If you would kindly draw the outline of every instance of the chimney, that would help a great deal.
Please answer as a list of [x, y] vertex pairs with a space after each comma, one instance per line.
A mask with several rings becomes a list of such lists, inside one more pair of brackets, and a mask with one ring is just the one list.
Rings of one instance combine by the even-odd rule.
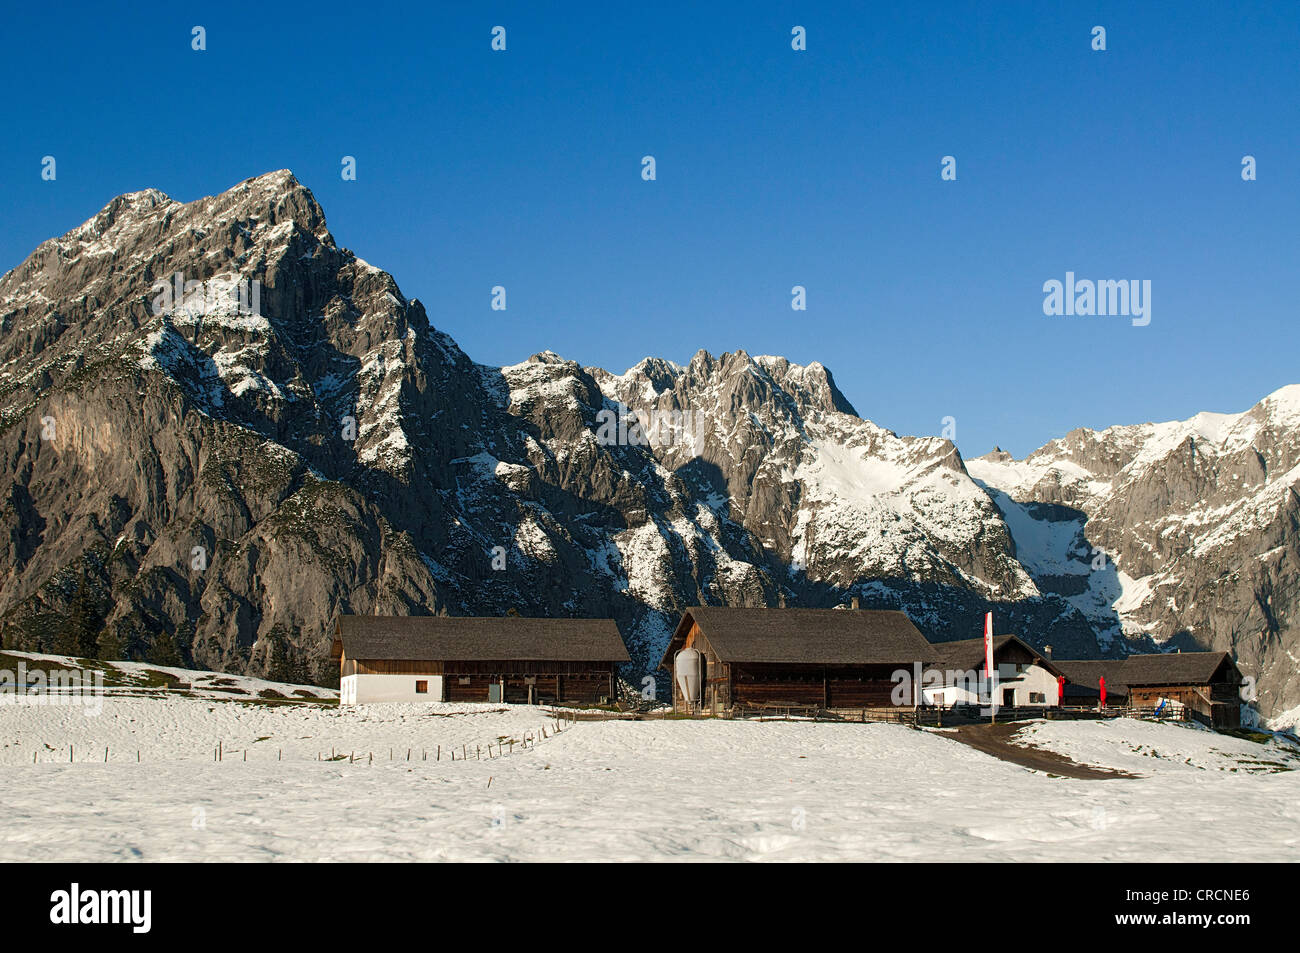
[[853, 610], [860, 610], [860, 598], [855, 595], [850, 598], [850, 608]]
[[1050, 661], [1052, 657], [1052, 646], [1049, 644], [1044, 646], [1044, 655], [1046, 659]]

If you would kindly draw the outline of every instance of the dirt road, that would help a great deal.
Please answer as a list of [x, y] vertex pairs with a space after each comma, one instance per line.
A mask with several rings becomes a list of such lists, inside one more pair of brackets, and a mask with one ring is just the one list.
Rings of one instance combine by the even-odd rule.
[[966, 744], [982, 752], [1023, 767], [1057, 776], [1079, 779], [1113, 779], [1134, 778], [1139, 776], [1116, 769], [1101, 768], [1079, 763], [1055, 752], [1014, 743], [1015, 736], [1027, 726], [1023, 723], [965, 725], [943, 735]]

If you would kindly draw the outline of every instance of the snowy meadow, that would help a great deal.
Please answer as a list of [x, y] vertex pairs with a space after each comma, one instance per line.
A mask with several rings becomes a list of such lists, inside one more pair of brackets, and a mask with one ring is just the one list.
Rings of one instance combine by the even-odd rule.
[[881, 724], [660, 720], [559, 723], [542, 707], [461, 704], [380, 705], [349, 709], [323, 704], [109, 695], [95, 718], [73, 707], [0, 705], [0, 861], [403, 860], [563, 861], [795, 861], [1294, 860], [1300, 857], [1300, 761], [1293, 743], [1222, 735], [1194, 726], [1128, 721], [1028, 723], [1014, 740], [1134, 776], [1079, 781], [1030, 770], [975, 750], [942, 731]]

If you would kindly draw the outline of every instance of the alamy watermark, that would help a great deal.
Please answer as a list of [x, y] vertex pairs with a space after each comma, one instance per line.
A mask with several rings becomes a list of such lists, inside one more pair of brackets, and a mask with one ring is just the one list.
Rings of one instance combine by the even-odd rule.
[[173, 314], [178, 308], [193, 318], [212, 313], [231, 312], [260, 318], [260, 300], [261, 284], [259, 280], [222, 276], [204, 281], [186, 280], [181, 272], [176, 272], [170, 281], [160, 280], [153, 284], [151, 291], [155, 296], [151, 305], [154, 315]]
[[1010, 663], [998, 663], [989, 677], [974, 669], [955, 669], [946, 671], [924, 667], [918, 662], [909, 669], [896, 669], [889, 679], [895, 684], [890, 694], [893, 706], [907, 706], [925, 703], [925, 691], [954, 690], [954, 698], [966, 697], [975, 700], [981, 707], [981, 715], [990, 715], [997, 707], [1006, 707], [997, 700], [1001, 683], [1015, 681], [1018, 676], [1015, 665]]
[[596, 413], [597, 430], [596, 437], [600, 446], [638, 446], [664, 448], [686, 444], [693, 445], [696, 440], [702, 439], [707, 422], [704, 415], [690, 410], [670, 410], [626, 411], [604, 408]]
[[1043, 314], [1050, 316], [1131, 316], [1131, 325], [1139, 327], [1149, 325], [1151, 318], [1151, 280], [1076, 279], [1074, 271], [1067, 271], [1064, 282], [1051, 278], [1041, 286], [1044, 293]]
[[86, 718], [101, 715], [104, 699], [104, 675], [102, 670], [88, 671], [58, 668], [52, 669], [28, 668], [25, 661], [20, 660], [16, 670], [0, 669], [0, 705], [19, 705], [49, 707], [83, 707]]
[[67, 890], [56, 890], [50, 894], [51, 909], [49, 915], [50, 922], [55, 925], [129, 925], [135, 934], [150, 933], [151, 921], [152, 891], [148, 889], [86, 889], [74, 881]]

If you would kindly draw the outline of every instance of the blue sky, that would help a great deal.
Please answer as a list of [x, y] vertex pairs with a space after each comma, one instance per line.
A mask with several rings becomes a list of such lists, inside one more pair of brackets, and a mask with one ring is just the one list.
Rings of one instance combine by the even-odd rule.
[[[118, 193], [154, 186], [183, 201], [220, 191], [249, 176], [287, 166], [318, 196], [337, 241], [388, 271], [476, 361], [510, 364], [544, 348], [619, 372], [649, 354], [686, 362], [698, 348], [773, 353], [826, 364], [859, 413], [902, 434], [938, 434], [950, 414], [967, 457], [999, 445], [1021, 455], [1071, 428], [1187, 417], [1199, 410], [1238, 411], [1299, 376], [1300, 267], [1300, 3], [1182, 3], [680, 4], [426, 4], [205, 4], [183, 13], [163, 4], [10, 7], [0, 66], [7, 97], [0, 153], [0, 270], [14, 267], [41, 241], [83, 222]], [[1082, 277], [1152, 281], [1151, 325], [1137, 329], [1124, 317], [1045, 317], [1042, 283], [1070, 271]], [[489, 310], [491, 286], [507, 287], [508, 311]], [[790, 310], [791, 286], [807, 287], [808, 311]], [[941, 156], [957, 157], [957, 181], [940, 181]], [[1241, 181], [1241, 157], [1257, 157], [1258, 181]], [[41, 156], [57, 157], [58, 180], [41, 181]], [[808, 51], [791, 51], [790, 29], [807, 27]], [[506, 26], [508, 51], [492, 52], [490, 29]], [[357, 157], [357, 181], [340, 178], [341, 156]], [[658, 180], [642, 181], [640, 158], [655, 155]], [[193, 25], [207, 28], [207, 51], [190, 50]], [[1107, 51], [1091, 50], [1091, 28], [1107, 27]]]

